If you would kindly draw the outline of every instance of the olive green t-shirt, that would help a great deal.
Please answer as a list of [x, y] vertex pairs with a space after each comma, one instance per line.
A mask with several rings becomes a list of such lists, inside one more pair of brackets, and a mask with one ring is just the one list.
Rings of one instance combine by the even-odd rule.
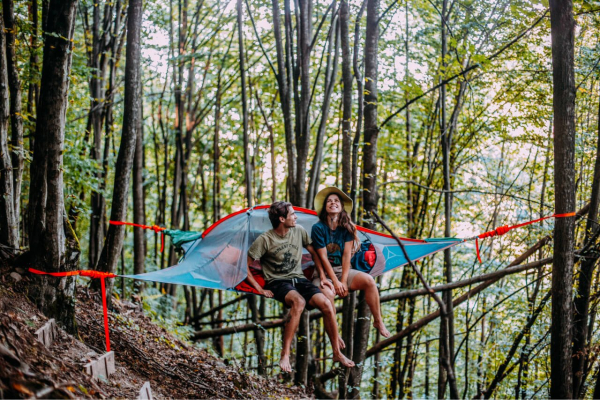
[[311, 244], [312, 240], [304, 229], [300, 225], [290, 229], [287, 234], [283, 237], [278, 234], [272, 229], [260, 235], [249, 248], [248, 255], [254, 260], [260, 260], [263, 271], [264, 278], [267, 283], [274, 280], [281, 279], [303, 278], [301, 263], [302, 255], [302, 248]]

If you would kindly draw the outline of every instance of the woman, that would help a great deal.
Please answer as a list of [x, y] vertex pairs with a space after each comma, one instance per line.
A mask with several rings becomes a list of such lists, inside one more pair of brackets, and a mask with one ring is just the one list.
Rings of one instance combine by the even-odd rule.
[[[353, 252], [360, 249], [360, 242], [358, 238], [356, 226], [351, 220], [349, 216], [352, 210], [353, 204], [351, 199], [337, 187], [327, 187], [315, 195], [314, 203], [319, 220], [312, 228], [311, 237], [313, 241], [313, 246], [319, 257], [326, 274], [333, 283], [335, 294], [325, 287], [322, 291], [333, 303], [333, 298], [336, 294], [342, 297], [348, 296], [349, 291], [360, 290], [365, 291], [365, 299], [374, 317], [373, 325], [385, 338], [389, 337], [390, 333], [385, 326], [381, 314], [378, 289], [372, 276], [351, 268], [350, 263]], [[318, 287], [322, 287], [319, 275], [315, 274], [312, 282]]]

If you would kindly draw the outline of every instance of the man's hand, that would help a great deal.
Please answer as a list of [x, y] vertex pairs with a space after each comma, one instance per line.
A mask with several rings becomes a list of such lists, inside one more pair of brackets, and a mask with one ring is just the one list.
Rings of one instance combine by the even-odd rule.
[[334, 283], [335, 293], [342, 298], [347, 296], [348, 292], [347, 285], [343, 284], [343, 283], [336, 279]]
[[272, 298], [274, 295], [272, 291], [268, 290], [261, 289], [260, 292], [260, 294], [268, 298]]
[[324, 276], [320, 278], [321, 282], [321, 287], [324, 288], [326, 287], [333, 292], [335, 292], [335, 289], [331, 281], [325, 277]]

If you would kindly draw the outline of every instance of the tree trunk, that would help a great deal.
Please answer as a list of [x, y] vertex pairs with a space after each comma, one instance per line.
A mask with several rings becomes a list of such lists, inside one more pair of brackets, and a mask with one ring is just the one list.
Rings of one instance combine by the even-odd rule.
[[339, 47], [339, 35], [337, 25], [337, 16], [334, 12], [332, 15], [330, 34], [327, 49], [328, 54], [325, 74], [324, 88], [325, 88], [324, 98], [321, 109], [321, 117], [317, 134], [314, 159], [310, 171], [310, 179], [308, 192], [306, 198], [306, 208], [314, 208], [313, 200], [319, 186], [320, 180], [321, 167], [323, 156], [324, 138], [326, 129], [328, 122], [328, 117], [331, 101], [331, 97], [337, 78], [338, 57]]
[[[133, 162], [141, 115], [141, 72], [140, 68], [141, 46], [140, 37], [142, 13], [142, 0], [130, 0], [128, 8], [126, 60], [125, 71], [125, 87], [123, 125], [121, 140], [116, 165], [111, 214], [110, 219], [116, 221], [122, 221], [126, 219], [129, 181], [132, 170]], [[98, 271], [115, 272], [118, 259], [123, 243], [124, 230], [122, 226], [110, 225], [102, 252], [97, 267]], [[107, 296], [110, 300], [113, 284], [110, 280], [107, 284]]]
[[[590, 291], [597, 258], [590, 254], [582, 260], [578, 279], [578, 283], [574, 303], [573, 363], [573, 397], [582, 398], [585, 394], [583, 390], [584, 381], [583, 379], [584, 367], [589, 355], [589, 348], [586, 348], [588, 340], [587, 334], [588, 330]], [[600, 106], [599, 104], [598, 121], [598, 130], [597, 149], [592, 186], [589, 215], [586, 225], [586, 233], [584, 243], [588, 243], [591, 237], [596, 233], [599, 228], [598, 223], [598, 212], [600, 201]]]
[[16, 249], [18, 246], [18, 236], [17, 215], [15, 211], [15, 206], [13, 186], [13, 165], [11, 164], [10, 153], [8, 147], [8, 127], [10, 112], [8, 92], [8, 72], [7, 61], [4, 50], [6, 39], [4, 27], [4, 19], [0, 14], [0, 193], [4, 194], [0, 196], [0, 244], [6, 245]]
[[[575, 25], [571, 0], [562, 1], [550, 0], [553, 78], [554, 147], [555, 212], [559, 214], [575, 211], [575, 180], [574, 161], [575, 139], [575, 99], [574, 62], [574, 33]], [[552, 312], [550, 397], [555, 398], [573, 398], [572, 375], [572, 293], [574, 234], [574, 217], [556, 219], [554, 231], [554, 261], [552, 277]]]
[[[143, 122], [142, 107], [140, 107], [140, 114], [141, 118], [138, 120], [137, 135], [135, 146], [135, 151], [133, 169], [133, 214], [134, 223], [144, 225], [146, 224], [145, 209], [144, 181], [143, 176], [144, 163]], [[146, 250], [145, 231], [141, 228], [135, 227], [133, 232], [134, 236], [134, 274], [141, 274], [145, 272], [145, 262]], [[134, 280], [134, 292], [141, 292], [144, 286], [143, 281], [139, 280]], [[143, 99], [142, 95], [143, 91], [140, 84], [140, 103]]]
[[310, 144], [310, 106], [311, 100], [310, 63], [312, 32], [312, 0], [303, 0], [297, 3], [299, 10], [297, 14], [298, 51], [297, 58], [297, 66], [299, 70], [300, 90], [295, 94], [298, 99], [296, 111], [296, 135], [295, 140], [297, 155], [296, 179], [294, 192], [295, 196], [290, 198], [291, 202], [295, 205], [302, 207], [307, 207], [306, 176], [306, 163], [308, 156]]
[[375, 229], [375, 223], [370, 214], [371, 211], [376, 211], [378, 199], [377, 192], [377, 143], [379, 131], [377, 120], [378, 94], [377, 89], [378, 67], [378, 49], [379, 27], [378, 23], [379, 13], [379, 0], [368, 0], [367, 9], [367, 24], [364, 56], [365, 62], [365, 91], [364, 124], [363, 169], [363, 201], [364, 215], [369, 218], [364, 225], [367, 229]]
[[342, 80], [343, 84], [342, 101], [342, 105], [343, 109], [342, 114], [342, 190], [350, 196], [352, 187], [352, 163], [351, 159], [352, 153], [352, 136], [351, 132], [352, 106], [352, 86], [353, 82], [350, 52], [349, 33], [349, 20], [350, 14], [349, 5], [347, 0], [341, 0], [340, 5], [339, 18], [342, 55]]
[[[446, 124], [446, 85], [442, 84], [440, 88], [440, 132], [443, 162], [444, 196], [444, 210], [445, 222], [444, 237], [451, 237], [452, 201], [450, 170], [450, 162], [451, 140], [450, 130]], [[444, 357], [448, 357], [451, 363], [454, 364], [454, 331], [452, 297], [452, 292], [450, 290], [443, 292], [443, 300], [447, 307], [448, 317], [448, 324], [440, 324], [440, 344], [439, 349], [440, 355], [438, 387], [438, 398], [444, 398], [447, 381], [447, 372], [441, 361]], [[447, 44], [447, 0], [443, 0], [442, 4], [441, 27], [441, 43], [442, 71], [445, 71], [446, 66]], [[444, 252], [444, 273], [447, 283], [452, 282], [452, 271], [451, 250], [447, 248]], [[448, 341], [449, 349], [441, 345]], [[449, 340], [445, 340], [446, 336]]]
[[368, 344], [371, 322], [371, 313], [365, 299], [365, 294], [363, 290], [358, 297], [358, 304], [357, 319], [354, 340], [354, 346], [353, 360], [357, 366], [351, 368], [348, 380], [349, 391], [344, 394], [342, 394], [343, 398], [354, 399], [360, 398], [360, 388], [365, 359], [365, 355]]
[[23, 133], [23, 125], [21, 95], [21, 84], [17, 68], [15, 41], [17, 33], [17, 26], [15, 25], [14, 10], [14, 4], [13, 0], [3, 0], [3, 12], [5, 31], [6, 64], [8, 75], [8, 84], [10, 91], [10, 116], [12, 153], [11, 154], [13, 173], [13, 199], [18, 243], [21, 189], [24, 164]]
[[248, 207], [253, 207], [253, 195], [252, 168], [250, 163], [249, 146], [248, 115], [246, 81], [245, 55], [244, 51], [243, 32], [243, 15], [242, 0], [237, 0], [237, 16], [238, 34], [239, 56], [239, 64], [241, 79], [242, 108], [243, 126], [244, 165], [247, 203]]
[[360, 29], [360, 22], [368, 1], [369, 0], [363, 0], [361, 8], [358, 13], [355, 25], [353, 59], [353, 69], [357, 84], [357, 120], [356, 129], [352, 145], [352, 156], [351, 189], [350, 196], [354, 204], [351, 217], [357, 223], [359, 222], [357, 218], [358, 201], [357, 193], [359, 185], [358, 168], [358, 153], [364, 113], [364, 102], [363, 104], [364, 95], [363, 78], [361, 72], [361, 68], [358, 61], [359, 55]]
[[[64, 190], [62, 165], [64, 148], [64, 133], [68, 100], [69, 78], [72, 56], [72, 42], [76, 13], [77, 0], [54, 0], [49, 3], [45, 42], [39, 104], [37, 110], [35, 145], [31, 170], [31, 178], [29, 202], [29, 245], [33, 258], [32, 267], [49, 272], [66, 271], [76, 269], [78, 258], [76, 254], [67, 254], [66, 247], [73, 248], [72, 239], [74, 235], [69, 226], [65, 226]], [[68, 331], [74, 333], [76, 329], [74, 303], [75, 279], [71, 277], [57, 278], [45, 276], [35, 277], [30, 290], [30, 294], [37, 305], [48, 317], [54, 318]]]
[[[100, 23], [101, 4], [99, 0], [94, 0], [93, 7], [92, 25], [91, 29], [92, 33], [91, 53], [89, 55], [88, 65], [92, 71], [89, 85], [90, 87], [90, 108], [88, 120], [88, 127], [92, 130], [93, 136], [93, 142], [90, 157], [99, 163], [102, 159], [102, 128], [104, 93], [104, 72], [101, 67], [100, 57], [104, 49], [102, 45], [103, 38], [100, 33]], [[88, 262], [90, 266], [95, 266], [99, 258], [105, 233], [104, 215], [105, 211], [105, 200], [103, 195], [100, 190], [91, 192], [91, 208], [89, 241]], [[103, 177], [102, 170], [98, 169], [95, 174], [97, 180], [102, 180]]]
[[[295, 198], [295, 183], [297, 174], [296, 165], [297, 154], [294, 144], [294, 134], [292, 126], [291, 101], [290, 90], [290, 64], [288, 51], [284, 50], [281, 28], [281, 18], [278, 0], [272, 0], [273, 18], [273, 28], [277, 58], [277, 79], [279, 91], [279, 97], [281, 105], [284, 122], [284, 127], [286, 144], [288, 176], [287, 185], [289, 192], [291, 198]], [[287, 25], [287, 20], [288, 16], [286, 14], [286, 50], [292, 47], [288, 44]], [[286, 0], [286, 10], [289, 5], [289, 0]]]

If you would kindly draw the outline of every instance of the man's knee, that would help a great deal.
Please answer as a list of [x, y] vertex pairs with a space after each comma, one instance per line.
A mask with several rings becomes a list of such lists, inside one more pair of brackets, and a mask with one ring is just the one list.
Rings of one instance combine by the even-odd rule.
[[286, 303], [290, 306], [292, 314], [293, 313], [301, 313], [304, 309], [306, 305], [306, 302], [304, 298], [297, 292], [295, 291], [291, 291], [286, 297]]

